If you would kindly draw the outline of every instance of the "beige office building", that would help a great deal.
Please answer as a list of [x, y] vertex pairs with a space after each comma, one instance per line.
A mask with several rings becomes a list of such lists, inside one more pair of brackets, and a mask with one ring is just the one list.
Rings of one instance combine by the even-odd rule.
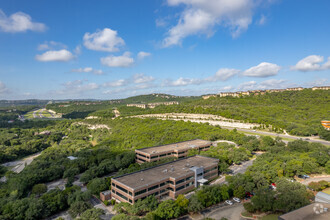
[[195, 149], [204, 151], [209, 149], [212, 144], [212, 142], [199, 139], [194, 139], [196, 140], [193, 140], [181, 142], [170, 144], [158, 146], [139, 149], [135, 149], [136, 157], [136, 162], [140, 163], [157, 161], [164, 158], [169, 157], [183, 158], [187, 156], [190, 149]]
[[157, 198], [169, 197], [175, 199], [179, 194], [183, 194], [190, 191], [199, 186], [205, 184], [209, 181], [218, 177], [218, 166], [219, 160], [217, 159], [197, 155], [195, 156], [189, 157], [171, 162], [165, 164], [118, 177], [112, 179], [111, 192], [111, 198], [119, 202], [127, 202], [133, 205], [137, 200], [146, 198], [148, 196], [153, 195]]

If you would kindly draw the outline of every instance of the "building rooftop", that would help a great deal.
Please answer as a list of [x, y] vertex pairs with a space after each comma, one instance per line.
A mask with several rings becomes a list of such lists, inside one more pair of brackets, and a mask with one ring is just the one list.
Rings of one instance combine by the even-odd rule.
[[298, 209], [282, 215], [277, 218], [280, 220], [293, 220], [291, 219], [300, 220], [329, 220], [330, 212], [329, 213], [330, 204], [322, 203], [313, 203], [311, 204]]
[[135, 150], [138, 151], [143, 152], [149, 154], [164, 152], [178, 150], [184, 150], [188, 148], [194, 148], [198, 146], [207, 146], [211, 145], [211, 142], [209, 141], [198, 139], [193, 140], [186, 141], [170, 144], [157, 146], [139, 149]]
[[190, 174], [194, 174], [194, 172], [189, 168], [194, 167], [207, 167], [213, 164], [218, 164], [219, 160], [217, 159], [197, 155], [195, 156], [189, 157], [160, 165], [151, 168], [128, 174], [114, 178], [112, 178], [116, 180], [130, 188], [135, 190], [152, 184], [155, 182], [159, 182], [163, 179], [165, 180], [171, 177], [175, 179]]

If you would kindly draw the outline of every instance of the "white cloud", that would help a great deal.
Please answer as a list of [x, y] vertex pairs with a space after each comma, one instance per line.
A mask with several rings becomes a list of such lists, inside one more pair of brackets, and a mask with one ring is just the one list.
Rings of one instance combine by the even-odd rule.
[[84, 68], [72, 69], [71, 72], [86, 73], [92, 73], [96, 75], [102, 75], [104, 72], [101, 70], [96, 70], [90, 67], [86, 67]]
[[236, 69], [235, 69], [221, 68], [223, 69], [219, 69], [216, 73], [216, 74], [210, 77], [206, 78], [206, 81], [213, 81], [211, 82], [220, 81], [225, 81], [232, 77], [236, 75], [241, 71]]
[[116, 88], [118, 89], [106, 90], [102, 92], [103, 94], [112, 95], [116, 94], [123, 93], [127, 92], [127, 89], [125, 88]]
[[98, 85], [95, 83], [89, 83], [85, 84], [86, 80], [77, 80], [73, 81], [70, 81], [63, 84], [64, 88], [60, 90], [56, 91], [56, 94], [63, 95], [80, 95], [86, 92], [95, 90], [99, 89], [99, 85]]
[[261, 16], [258, 22], [259, 25], [264, 25], [267, 21], [267, 17], [265, 15], [261, 15]]
[[165, 86], [181, 86], [194, 85], [198, 85], [202, 83], [203, 81], [204, 80], [196, 79], [192, 79], [180, 77], [181, 78], [177, 78], [179, 79], [172, 81], [174, 80], [165, 80], [164, 85]]
[[133, 65], [134, 64], [134, 60], [131, 56], [131, 53], [127, 52], [126, 52], [121, 56], [115, 56], [111, 55], [106, 57], [102, 57], [101, 59], [101, 63], [104, 65], [111, 67], [129, 67]]
[[107, 82], [102, 85], [105, 87], [119, 87], [124, 86], [128, 84], [129, 84], [129, 80], [124, 79], [120, 79], [115, 81], [109, 82]]
[[330, 57], [328, 57], [328, 61], [322, 65], [321, 63], [324, 61], [324, 57], [323, 56], [315, 55], [310, 55], [299, 61], [295, 66], [291, 67], [292, 70], [297, 70], [305, 72], [310, 71], [318, 71], [323, 70], [330, 69]]
[[39, 44], [37, 49], [41, 51], [44, 50], [54, 50], [61, 49], [65, 49], [68, 47], [64, 44], [59, 42], [51, 41], [47, 41], [42, 44]]
[[264, 89], [281, 88], [285, 88], [287, 87], [286, 84], [283, 84], [287, 81], [280, 79], [281, 80], [274, 79], [270, 79], [259, 83], [258, 89]]
[[277, 75], [277, 74], [281, 68], [281, 67], [275, 64], [264, 62], [263, 62], [258, 65], [253, 67], [252, 67], [245, 71], [243, 73], [244, 76], [257, 77], [267, 77]]
[[155, 80], [156, 79], [152, 76], [147, 76], [142, 73], [138, 74], [133, 75], [133, 79], [134, 83], [139, 84], [151, 82]]
[[34, 22], [33, 23], [31, 18], [29, 15], [22, 12], [18, 12], [13, 14], [8, 17], [7, 17], [5, 13], [0, 9], [0, 30], [4, 32], [14, 33], [21, 32], [25, 32], [29, 30], [32, 31], [36, 31], [41, 32], [46, 30], [46, 25], [41, 23]]
[[117, 31], [113, 30], [109, 28], [105, 28], [103, 29], [91, 34], [87, 32], [84, 36], [83, 38], [85, 47], [91, 50], [102, 51], [111, 52], [115, 52], [119, 51], [119, 47], [125, 45], [125, 44], [124, 40], [120, 37], [118, 36]]
[[261, 89], [259, 90], [272, 89], [276, 89], [287, 88], [293, 85], [286, 84], [286, 80], [279, 79], [281, 80], [274, 79], [271, 79], [263, 81], [259, 83], [258, 83], [255, 81], [250, 81], [242, 83], [238, 86], [237, 85], [237, 90], [247, 91], [248, 90], [254, 90]]
[[252, 21], [253, 13], [254, 9], [261, 1], [249, 0], [175, 0], [167, 0], [168, 6], [175, 6], [184, 5], [184, 9], [180, 16], [178, 23], [168, 31], [167, 36], [163, 41], [163, 46], [168, 47], [174, 45], [180, 45], [183, 39], [191, 35], [196, 35], [205, 34], [208, 36], [212, 35], [214, 26], [221, 25], [230, 29], [233, 37], [239, 36], [242, 32], [248, 28]]
[[168, 23], [165, 19], [159, 18], [160, 19], [156, 19], [155, 23], [157, 27], [165, 27], [169, 24]]
[[69, 51], [65, 49], [63, 49], [61, 50], [55, 51], [51, 50], [44, 53], [40, 55], [37, 55], [35, 56], [36, 60], [43, 62], [50, 62], [57, 61], [66, 62], [72, 60], [74, 57], [74, 55]]
[[233, 89], [233, 87], [231, 86], [226, 86], [224, 87], [220, 90], [229, 91]]
[[156, 79], [154, 77], [145, 75], [142, 73], [138, 74], [135, 74], [129, 78], [125, 79], [121, 79], [109, 82], [104, 83], [103, 86], [106, 87], [123, 87], [128, 86], [134, 83], [135, 84], [134, 89], [140, 89], [149, 88], [154, 86], [154, 85], [150, 83], [152, 82]]
[[80, 55], [82, 50], [81, 45], [77, 45], [79, 46], [76, 46], [75, 50], [74, 48], [74, 52], [76, 55]]
[[329, 56], [327, 62], [323, 64], [323, 69], [330, 69], [330, 58]]
[[322, 79], [316, 79], [313, 81], [306, 83], [305, 82], [306, 87], [322, 86], [329, 86], [330, 84], [328, 79], [322, 78], [324, 79], [320, 78]]
[[6, 86], [1, 80], [0, 82], [0, 95], [4, 95], [8, 93], [9, 91], [9, 90]]
[[139, 52], [137, 56], [139, 60], [140, 59], [141, 60], [149, 56], [151, 56], [151, 53], [140, 51], [142, 52]]
[[245, 90], [243, 91], [248, 90], [252, 90], [256, 89], [257, 82], [255, 81], [249, 81], [247, 82], [242, 83], [236, 88], [239, 90]]

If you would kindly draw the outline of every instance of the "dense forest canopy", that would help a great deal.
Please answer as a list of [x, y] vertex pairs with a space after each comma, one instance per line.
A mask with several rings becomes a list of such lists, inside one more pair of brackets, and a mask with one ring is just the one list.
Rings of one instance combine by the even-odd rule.
[[[233, 141], [238, 144], [238, 148], [233, 145], [221, 143], [205, 152], [200, 152], [201, 155], [219, 158], [219, 173], [226, 172], [231, 164], [237, 164], [250, 159], [255, 151], [265, 151], [264, 155], [260, 156], [246, 174], [248, 190], [258, 193], [262, 188], [284, 176], [291, 177], [296, 174], [329, 172], [329, 155], [327, 155], [327, 148], [319, 144], [311, 144], [301, 141], [295, 141], [287, 146], [279, 139], [274, 140], [269, 137], [263, 137], [259, 139], [254, 136], [246, 136], [234, 130], [222, 129], [218, 126], [188, 122], [151, 119], [119, 118], [114, 119], [108, 118], [100, 118], [89, 120], [62, 120], [43, 128], [33, 128], [29, 129], [15, 128], [2, 130], [0, 139], [1, 143], [0, 148], [5, 161], [15, 159], [37, 151], [43, 150], [40, 156], [38, 157], [20, 173], [14, 173], [0, 166], [0, 174], [6, 176], [8, 182], [0, 184], [0, 216], [6, 219], [30, 219], [38, 219], [45, 218], [67, 209], [72, 216], [83, 215], [96, 211], [90, 208], [89, 200], [92, 194], [97, 195], [101, 191], [109, 189], [112, 175], [129, 173], [171, 160], [169, 159], [152, 164], [147, 164], [140, 165], [135, 163], [134, 149], [142, 148], [198, 138], [215, 141], [219, 139]], [[230, 181], [230, 185], [222, 185], [203, 189], [190, 199], [184, 201], [185, 206], [181, 209], [181, 200], [173, 202], [156, 203], [153, 210], [140, 210], [142, 201], [133, 207], [123, 204], [128, 210], [124, 213], [136, 214], [132, 207], [139, 213], [166, 218], [177, 217], [190, 211], [195, 212], [209, 206], [220, 202], [233, 196], [243, 196], [242, 190], [236, 182]], [[61, 179], [66, 179], [66, 189], [62, 191], [58, 189], [47, 191], [46, 183]], [[87, 191], [83, 192], [73, 183], [78, 174], [81, 181], [87, 185]], [[169, 215], [163, 212], [167, 206], [177, 210], [176, 215]], [[287, 211], [284, 205], [276, 203], [274, 210]], [[102, 124], [109, 128], [90, 129], [89, 126]], [[303, 199], [307, 190], [297, 192]], [[296, 208], [307, 203], [305, 199], [302, 203], [297, 203]], [[257, 200], [252, 205], [254, 209], [258, 209]], [[78, 159], [70, 160], [67, 156], [73, 156]], [[200, 153], [191, 151], [190, 155]], [[47, 134], [41, 135], [46, 130]], [[16, 211], [19, 206], [21, 211]], [[297, 193], [291, 196], [296, 197]]]
[[219, 115], [224, 117], [252, 123], [256, 123], [267, 126], [271, 125], [273, 131], [279, 131], [284, 129], [289, 133], [293, 135], [304, 136], [317, 135], [321, 132], [323, 137], [328, 135], [321, 126], [321, 120], [329, 120], [330, 112], [330, 90], [319, 90], [313, 91], [310, 89], [305, 89], [301, 91], [288, 91], [273, 93], [267, 93], [264, 95], [254, 95], [238, 97], [212, 97], [206, 100], [200, 99], [183, 103], [179, 105], [159, 106], [153, 109], [142, 109], [123, 107], [118, 108], [123, 115], [149, 114], [154, 113], [194, 113]]

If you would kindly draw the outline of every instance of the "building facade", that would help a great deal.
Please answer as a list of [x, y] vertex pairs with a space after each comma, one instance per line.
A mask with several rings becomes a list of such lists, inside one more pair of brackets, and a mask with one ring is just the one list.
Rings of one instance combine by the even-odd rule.
[[315, 90], [329, 90], [330, 88], [330, 86], [322, 86], [318, 87], [314, 87], [312, 88], [313, 92]]
[[139, 200], [147, 197], [153, 195], [157, 198], [165, 198], [163, 197], [175, 198], [180, 194], [186, 193], [201, 185], [205, 184], [209, 181], [218, 177], [218, 166], [219, 160], [217, 159], [197, 155], [195, 156], [178, 160], [158, 166], [136, 172], [118, 177], [112, 179], [111, 188], [111, 198], [116, 200], [118, 202], [125, 202], [133, 204]]
[[330, 121], [321, 121], [322, 126], [327, 130], [330, 130]]
[[135, 150], [136, 156], [136, 162], [140, 163], [157, 161], [164, 158], [170, 157], [183, 158], [187, 156], [190, 149], [196, 149], [200, 151], [204, 151], [209, 149], [211, 147], [212, 143], [213, 142], [198, 139], [194, 139], [196, 140], [193, 140], [181, 142], [165, 145], [158, 146], [146, 148], [138, 149]]

